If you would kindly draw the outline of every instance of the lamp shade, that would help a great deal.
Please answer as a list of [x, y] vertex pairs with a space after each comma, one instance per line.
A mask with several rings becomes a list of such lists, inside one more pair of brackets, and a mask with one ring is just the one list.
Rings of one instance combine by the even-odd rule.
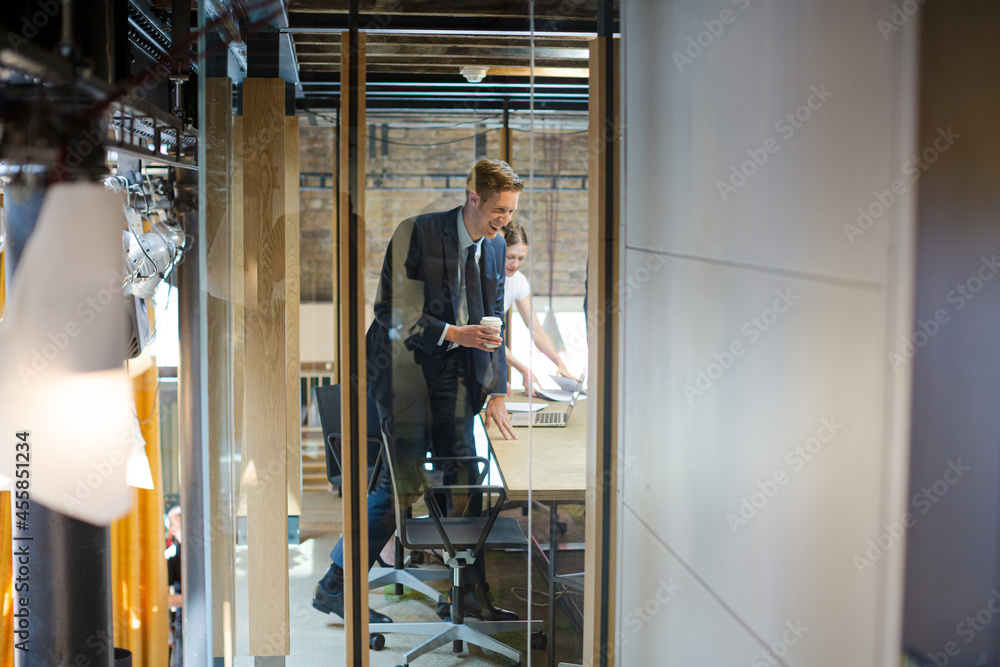
[[151, 469], [146, 452], [146, 444], [137, 415], [135, 413], [133, 404], [133, 411], [129, 419], [130, 432], [129, 436], [130, 444], [130, 451], [126, 469], [126, 479], [128, 484], [133, 487], [147, 489], [154, 489]]
[[121, 232], [125, 226], [121, 197], [98, 184], [76, 183], [55, 185], [48, 190], [33, 232], [24, 247], [9, 289], [8, 311], [0, 329], [0, 434], [0, 474], [15, 478], [13, 433], [29, 433], [31, 498], [65, 514], [97, 524], [107, 524], [127, 512], [131, 496], [126, 481], [126, 466], [129, 454], [131, 399], [128, 381], [123, 368], [127, 319], [122, 289]]

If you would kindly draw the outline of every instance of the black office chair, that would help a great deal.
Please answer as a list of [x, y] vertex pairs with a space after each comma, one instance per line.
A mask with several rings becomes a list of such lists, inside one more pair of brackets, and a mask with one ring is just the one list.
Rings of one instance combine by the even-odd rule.
[[[481, 457], [435, 457], [420, 461], [427, 464], [456, 463], [476, 463], [480, 468], [475, 485], [445, 485], [435, 484], [435, 476], [422, 465], [417, 469], [424, 478], [423, 490], [429, 517], [409, 518], [397, 502], [395, 506], [398, 540], [405, 548], [413, 550], [441, 550], [452, 573], [451, 620], [419, 623], [374, 623], [369, 626], [372, 640], [380, 641], [382, 633], [401, 633], [431, 637], [404, 655], [402, 667], [407, 667], [415, 659], [451, 642], [455, 652], [461, 652], [463, 641], [505, 656], [516, 666], [521, 666], [522, 653], [490, 636], [505, 632], [533, 630], [530, 642], [532, 648], [543, 649], [546, 644], [542, 621], [482, 621], [465, 619], [462, 570], [483, 556], [484, 549], [527, 549], [528, 542], [515, 517], [499, 517], [506, 495], [503, 487], [482, 484], [488, 471], [489, 461]], [[499, 502], [491, 505], [488, 516], [474, 517], [446, 517], [437, 502], [440, 494], [450, 492], [499, 494]], [[389, 467], [395, 497], [401, 497], [402, 475], [388, 429], [383, 427], [383, 459]]]
[[[340, 491], [343, 484], [340, 453], [341, 445], [340, 441], [341, 435], [340, 421], [341, 399], [340, 385], [317, 386], [313, 388], [313, 396], [317, 406], [325, 445], [326, 473], [328, 481]], [[373, 402], [368, 402], [368, 446], [369, 492], [377, 481], [381, 466], [381, 438], [379, 434], [379, 422], [377, 409]]]
[[[369, 573], [369, 589], [375, 589], [395, 584], [395, 594], [403, 595], [402, 586], [407, 586], [440, 604], [443, 595], [425, 582], [449, 579], [449, 570], [442, 568], [414, 568], [415, 563], [412, 554], [404, 559], [403, 545], [397, 537], [395, 541], [394, 567], [389, 567], [379, 558], [380, 567], [373, 567]], [[341, 398], [340, 385], [316, 386], [313, 390], [318, 409], [325, 443], [327, 477], [331, 484], [338, 487], [342, 484], [341, 433], [340, 414]], [[374, 402], [369, 398], [367, 416], [369, 477], [368, 494], [373, 491], [378, 481], [383, 463], [381, 430], [377, 408]]]

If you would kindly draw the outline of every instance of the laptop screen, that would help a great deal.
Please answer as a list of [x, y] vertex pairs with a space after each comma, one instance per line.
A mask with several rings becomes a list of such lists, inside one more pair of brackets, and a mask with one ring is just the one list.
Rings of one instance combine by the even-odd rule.
[[570, 400], [569, 405], [567, 412], [567, 418], [572, 411], [574, 406], [582, 392], [583, 387], [585, 379], [585, 374], [581, 375], [580, 379], [576, 387]]

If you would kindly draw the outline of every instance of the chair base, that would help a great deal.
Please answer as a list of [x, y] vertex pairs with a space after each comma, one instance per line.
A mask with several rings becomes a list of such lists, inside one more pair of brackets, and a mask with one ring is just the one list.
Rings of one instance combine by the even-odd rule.
[[400, 569], [385, 567], [375, 567], [369, 571], [369, 588], [374, 589], [396, 584], [406, 586], [421, 593], [437, 603], [441, 602], [446, 598], [443, 594], [424, 582], [436, 580], [450, 580], [452, 575], [450, 569], [438, 568], [406, 568]]
[[493, 638], [489, 635], [505, 632], [529, 630], [533, 631], [543, 629], [542, 620], [526, 621], [480, 621], [470, 620], [462, 624], [442, 622], [420, 623], [382, 623], [370, 624], [369, 629], [371, 634], [394, 633], [411, 634], [431, 637], [404, 655], [402, 665], [406, 667], [417, 658], [454, 641], [462, 641], [497, 653], [520, 665], [522, 658], [522, 653]]

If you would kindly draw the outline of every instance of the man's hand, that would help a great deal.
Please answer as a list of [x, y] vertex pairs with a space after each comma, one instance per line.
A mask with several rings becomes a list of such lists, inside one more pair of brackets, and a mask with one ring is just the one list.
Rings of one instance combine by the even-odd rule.
[[510, 423], [505, 405], [505, 397], [501, 395], [497, 395], [490, 398], [486, 406], [486, 424], [489, 425], [490, 418], [496, 424], [501, 434], [506, 440], [519, 439]]
[[491, 352], [502, 343], [502, 339], [499, 335], [499, 328], [471, 324], [463, 326], [449, 326], [445, 335], [446, 340], [462, 346]]

